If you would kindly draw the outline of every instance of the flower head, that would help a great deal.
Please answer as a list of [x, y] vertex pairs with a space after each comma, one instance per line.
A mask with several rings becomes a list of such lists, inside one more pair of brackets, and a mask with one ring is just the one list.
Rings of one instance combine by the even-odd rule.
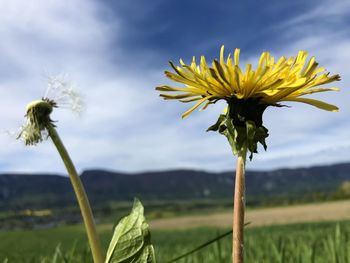
[[194, 56], [191, 64], [187, 65], [180, 59], [180, 66], [176, 66], [170, 61], [171, 66], [175, 72], [164, 71], [168, 78], [177, 82], [185, 84], [185, 87], [160, 86], [155, 89], [165, 92], [179, 92], [176, 94], [161, 93], [160, 96], [167, 100], [173, 99], [177, 99], [183, 102], [187, 102], [198, 101], [195, 105], [183, 114], [183, 117], [187, 117], [190, 113], [203, 104], [203, 109], [221, 99], [225, 100], [229, 103], [240, 100], [254, 100], [257, 104], [278, 106], [280, 101], [294, 101], [306, 103], [328, 111], [338, 111], [337, 107], [318, 100], [301, 97], [304, 95], [325, 91], [338, 90], [337, 88], [315, 88], [315, 87], [335, 81], [340, 80], [340, 75], [329, 75], [324, 68], [318, 66], [313, 57], [307, 62], [307, 52], [300, 50], [296, 57], [292, 57], [288, 58], [282, 57], [277, 61], [267, 52], [263, 52], [260, 57], [257, 69], [253, 69], [251, 64], [246, 65], [245, 71], [240, 68], [239, 63], [240, 49], [236, 49], [232, 58], [230, 53], [225, 61], [224, 55], [224, 46], [222, 46], [219, 61], [215, 59], [209, 67], [204, 56], [202, 56], [197, 66]]
[[[321, 88], [317, 86], [340, 80], [340, 75], [331, 75], [323, 68], [318, 66], [313, 57], [307, 61], [307, 52], [300, 50], [296, 57], [286, 58], [282, 57], [277, 61], [267, 52], [263, 52], [260, 57], [257, 69], [253, 69], [251, 64], [247, 64], [245, 70], [240, 69], [239, 63], [240, 49], [235, 50], [232, 58], [230, 53], [225, 61], [224, 54], [224, 46], [222, 46], [219, 60], [214, 60], [211, 66], [208, 65], [204, 56], [202, 56], [198, 65], [194, 57], [191, 64], [187, 65], [180, 59], [180, 66], [175, 66], [171, 61], [170, 64], [175, 72], [165, 71], [166, 76], [170, 79], [185, 85], [184, 87], [158, 86], [157, 90], [163, 92], [159, 95], [167, 100], [175, 99], [184, 102], [191, 102], [196, 101], [195, 105], [182, 115], [183, 119], [201, 105], [203, 110], [209, 105], [223, 99], [229, 104], [224, 114], [220, 115], [217, 122], [208, 129], [219, 132], [227, 137], [234, 153], [237, 154], [247, 149], [251, 152], [250, 159], [252, 154], [257, 152], [257, 144], [261, 143], [266, 150], [267, 146], [265, 140], [268, 136], [268, 130], [263, 125], [262, 114], [268, 106], [281, 106], [280, 101], [294, 101], [309, 104], [327, 111], [338, 111], [337, 107], [319, 100], [302, 97], [306, 95], [321, 92], [338, 90], [338, 88]], [[169, 94], [169, 92], [176, 92], [176, 94]]]
[[[48, 137], [47, 130], [48, 125], [54, 125], [50, 115], [55, 107], [64, 107], [69, 106], [73, 111], [80, 112], [84, 106], [78, 93], [72, 88], [70, 83], [61, 78], [49, 78], [48, 88], [45, 95], [42, 99], [33, 101], [28, 104], [26, 108], [26, 122], [20, 129], [17, 139], [22, 139], [26, 145], [34, 145], [42, 141]], [[52, 94], [54, 98], [49, 98]]]

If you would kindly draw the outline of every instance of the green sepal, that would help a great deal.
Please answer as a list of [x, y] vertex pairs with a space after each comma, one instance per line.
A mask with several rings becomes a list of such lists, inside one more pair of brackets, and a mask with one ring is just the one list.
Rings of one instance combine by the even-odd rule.
[[122, 219], [115, 228], [114, 233], [107, 252], [105, 263], [155, 263], [156, 261], [153, 245], [151, 243], [151, 238], [149, 228], [144, 216], [144, 209], [141, 203], [138, 199], [135, 199], [131, 213]]
[[229, 115], [229, 111], [225, 114], [221, 114], [218, 119], [216, 123], [208, 128], [207, 131], [217, 131], [221, 134], [225, 136], [228, 140], [234, 155], [238, 155], [240, 151], [243, 151], [245, 144], [250, 153], [249, 157], [251, 161], [254, 153], [257, 153], [258, 143], [262, 144], [265, 150], [267, 149], [267, 145], [265, 140], [268, 136], [268, 130], [265, 126], [256, 127], [255, 121], [249, 120], [245, 120], [240, 116], [241, 121], [245, 122], [245, 126], [238, 125], [234, 125], [232, 119]]
[[226, 116], [222, 114], [221, 114], [218, 119], [216, 123], [208, 128], [207, 131], [219, 131], [220, 133], [223, 132], [224, 129], [226, 129], [225, 123], [226, 119]]

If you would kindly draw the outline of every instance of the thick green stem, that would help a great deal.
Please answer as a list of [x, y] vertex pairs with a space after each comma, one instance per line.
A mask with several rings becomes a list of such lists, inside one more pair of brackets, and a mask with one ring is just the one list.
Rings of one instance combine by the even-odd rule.
[[90, 205], [85, 191], [81, 181], [72, 161], [59, 136], [55, 128], [50, 124], [47, 128], [48, 132], [60, 155], [64, 163], [68, 173], [75, 193], [78, 201], [83, 219], [87, 233], [89, 243], [91, 248], [93, 259], [95, 263], [103, 263], [104, 259], [102, 252], [101, 245], [99, 238], [97, 234], [96, 227]]
[[232, 262], [237, 263], [244, 263], [244, 228], [245, 206], [245, 167], [247, 151], [247, 146], [243, 145], [242, 149], [238, 154], [236, 169], [235, 184], [234, 198], [233, 217], [233, 233]]

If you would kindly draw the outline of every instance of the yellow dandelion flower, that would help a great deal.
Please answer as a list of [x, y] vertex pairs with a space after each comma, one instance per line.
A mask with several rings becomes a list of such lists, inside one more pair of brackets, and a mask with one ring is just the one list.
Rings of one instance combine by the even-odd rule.
[[318, 100], [301, 97], [305, 95], [319, 92], [339, 90], [336, 88], [320, 88], [317, 86], [340, 80], [340, 75], [329, 75], [324, 68], [320, 67], [313, 57], [307, 61], [307, 52], [300, 50], [296, 57], [287, 58], [281, 57], [277, 62], [269, 52], [263, 52], [260, 57], [257, 69], [253, 69], [251, 64], [246, 65], [245, 71], [239, 67], [240, 48], [235, 50], [232, 58], [230, 53], [225, 61], [224, 56], [224, 45], [221, 48], [219, 61], [215, 59], [209, 67], [204, 56], [201, 57], [199, 64], [197, 64], [194, 57], [191, 64], [187, 65], [180, 59], [180, 66], [176, 66], [170, 62], [170, 64], [176, 73], [165, 71], [166, 76], [170, 79], [185, 85], [185, 87], [162, 86], [155, 88], [159, 91], [166, 92], [177, 92], [177, 94], [160, 93], [160, 96], [167, 100], [174, 99], [184, 102], [198, 101], [195, 105], [183, 114], [183, 119], [201, 105], [203, 110], [210, 104], [214, 103], [218, 100], [223, 99], [229, 103], [239, 100], [245, 101], [250, 100], [254, 100], [259, 104], [268, 106], [271, 105], [278, 106], [281, 101], [295, 101], [309, 104], [328, 111], [336, 111], [339, 109], [335, 106]]
[[266, 148], [265, 140], [268, 136], [268, 130], [263, 125], [262, 117], [263, 113], [268, 106], [282, 106], [279, 102], [288, 101], [293, 101], [305, 103], [329, 111], [338, 111], [338, 107], [319, 100], [302, 97], [306, 95], [320, 92], [340, 90], [333, 87], [318, 87], [324, 84], [340, 80], [340, 75], [330, 75], [324, 68], [320, 67], [313, 57], [307, 61], [307, 52], [300, 50], [296, 57], [286, 58], [282, 57], [277, 61], [267, 52], [263, 52], [260, 57], [257, 68], [254, 70], [251, 64], [247, 64], [244, 71], [239, 66], [240, 49], [235, 50], [232, 58], [230, 53], [227, 58], [224, 57], [224, 46], [222, 46], [219, 60], [215, 59], [209, 67], [203, 55], [198, 65], [194, 57], [190, 66], [180, 60], [180, 66], [175, 66], [171, 61], [170, 64], [175, 72], [165, 71], [166, 76], [170, 79], [185, 85], [185, 87], [159, 86], [155, 89], [161, 92], [160, 96], [167, 100], [178, 100], [185, 103], [196, 101], [194, 105], [181, 116], [186, 117], [199, 107], [203, 109], [219, 100], [224, 100], [228, 103], [228, 107], [215, 124], [207, 130], [218, 131], [227, 137], [231, 145], [234, 155], [247, 148], [251, 153], [250, 158], [252, 158], [252, 154], [257, 152], [257, 143], [261, 143]]

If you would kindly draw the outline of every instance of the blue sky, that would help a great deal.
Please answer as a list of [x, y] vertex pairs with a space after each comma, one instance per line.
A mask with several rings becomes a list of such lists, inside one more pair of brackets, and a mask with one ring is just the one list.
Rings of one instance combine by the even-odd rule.
[[0, 95], [1, 101], [0, 172], [64, 172], [64, 168], [52, 144], [48, 141], [34, 147], [26, 147], [16, 140], [13, 135], [24, 121], [25, 106], [29, 101], [42, 97], [47, 85], [47, 77], [64, 74], [84, 97], [86, 109], [80, 118], [65, 109], [56, 109], [51, 118], [56, 119], [59, 132], [79, 170], [94, 168], [103, 168], [130, 172], [179, 168], [189, 168], [219, 171], [234, 169], [235, 162], [226, 139], [218, 134], [204, 132], [214, 122], [224, 106], [219, 103], [201, 112], [196, 111], [188, 118], [182, 121], [181, 114], [191, 106], [174, 101], [166, 102], [160, 99], [153, 87], [171, 83], [164, 77], [163, 70], [169, 70], [168, 61], [178, 62], [179, 58], [189, 61], [192, 56], [205, 55], [209, 60], [218, 57], [220, 46], [224, 44], [227, 52], [231, 52], [237, 47], [241, 48], [241, 63], [255, 62], [262, 51], [270, 51], [275, 57], [295, 55], [298, 50], [305, 50], [332, 73], [339, 73], [343, 80], [335, 84], [342, 91], [312, 96], [340, 106], [340, 112], [333, 113], [322, 111], [307, 105], [289, 103], [291, 108], [269, 108], [264, 115], [264, 125], [269, 128], [268, 151], [261, 150], [248, 165], [248, 169], [260, 169], [267, 170], [282, 167], [306, 166], [350, 161], [349, 112], [350, 62], [350, 2], [340, 0], [302, 1], [228, 1], [192, 0], [114, 1], [82, 0], [60, 1], [33, 0], [29, 1], [5, 0], [0, 2]]

